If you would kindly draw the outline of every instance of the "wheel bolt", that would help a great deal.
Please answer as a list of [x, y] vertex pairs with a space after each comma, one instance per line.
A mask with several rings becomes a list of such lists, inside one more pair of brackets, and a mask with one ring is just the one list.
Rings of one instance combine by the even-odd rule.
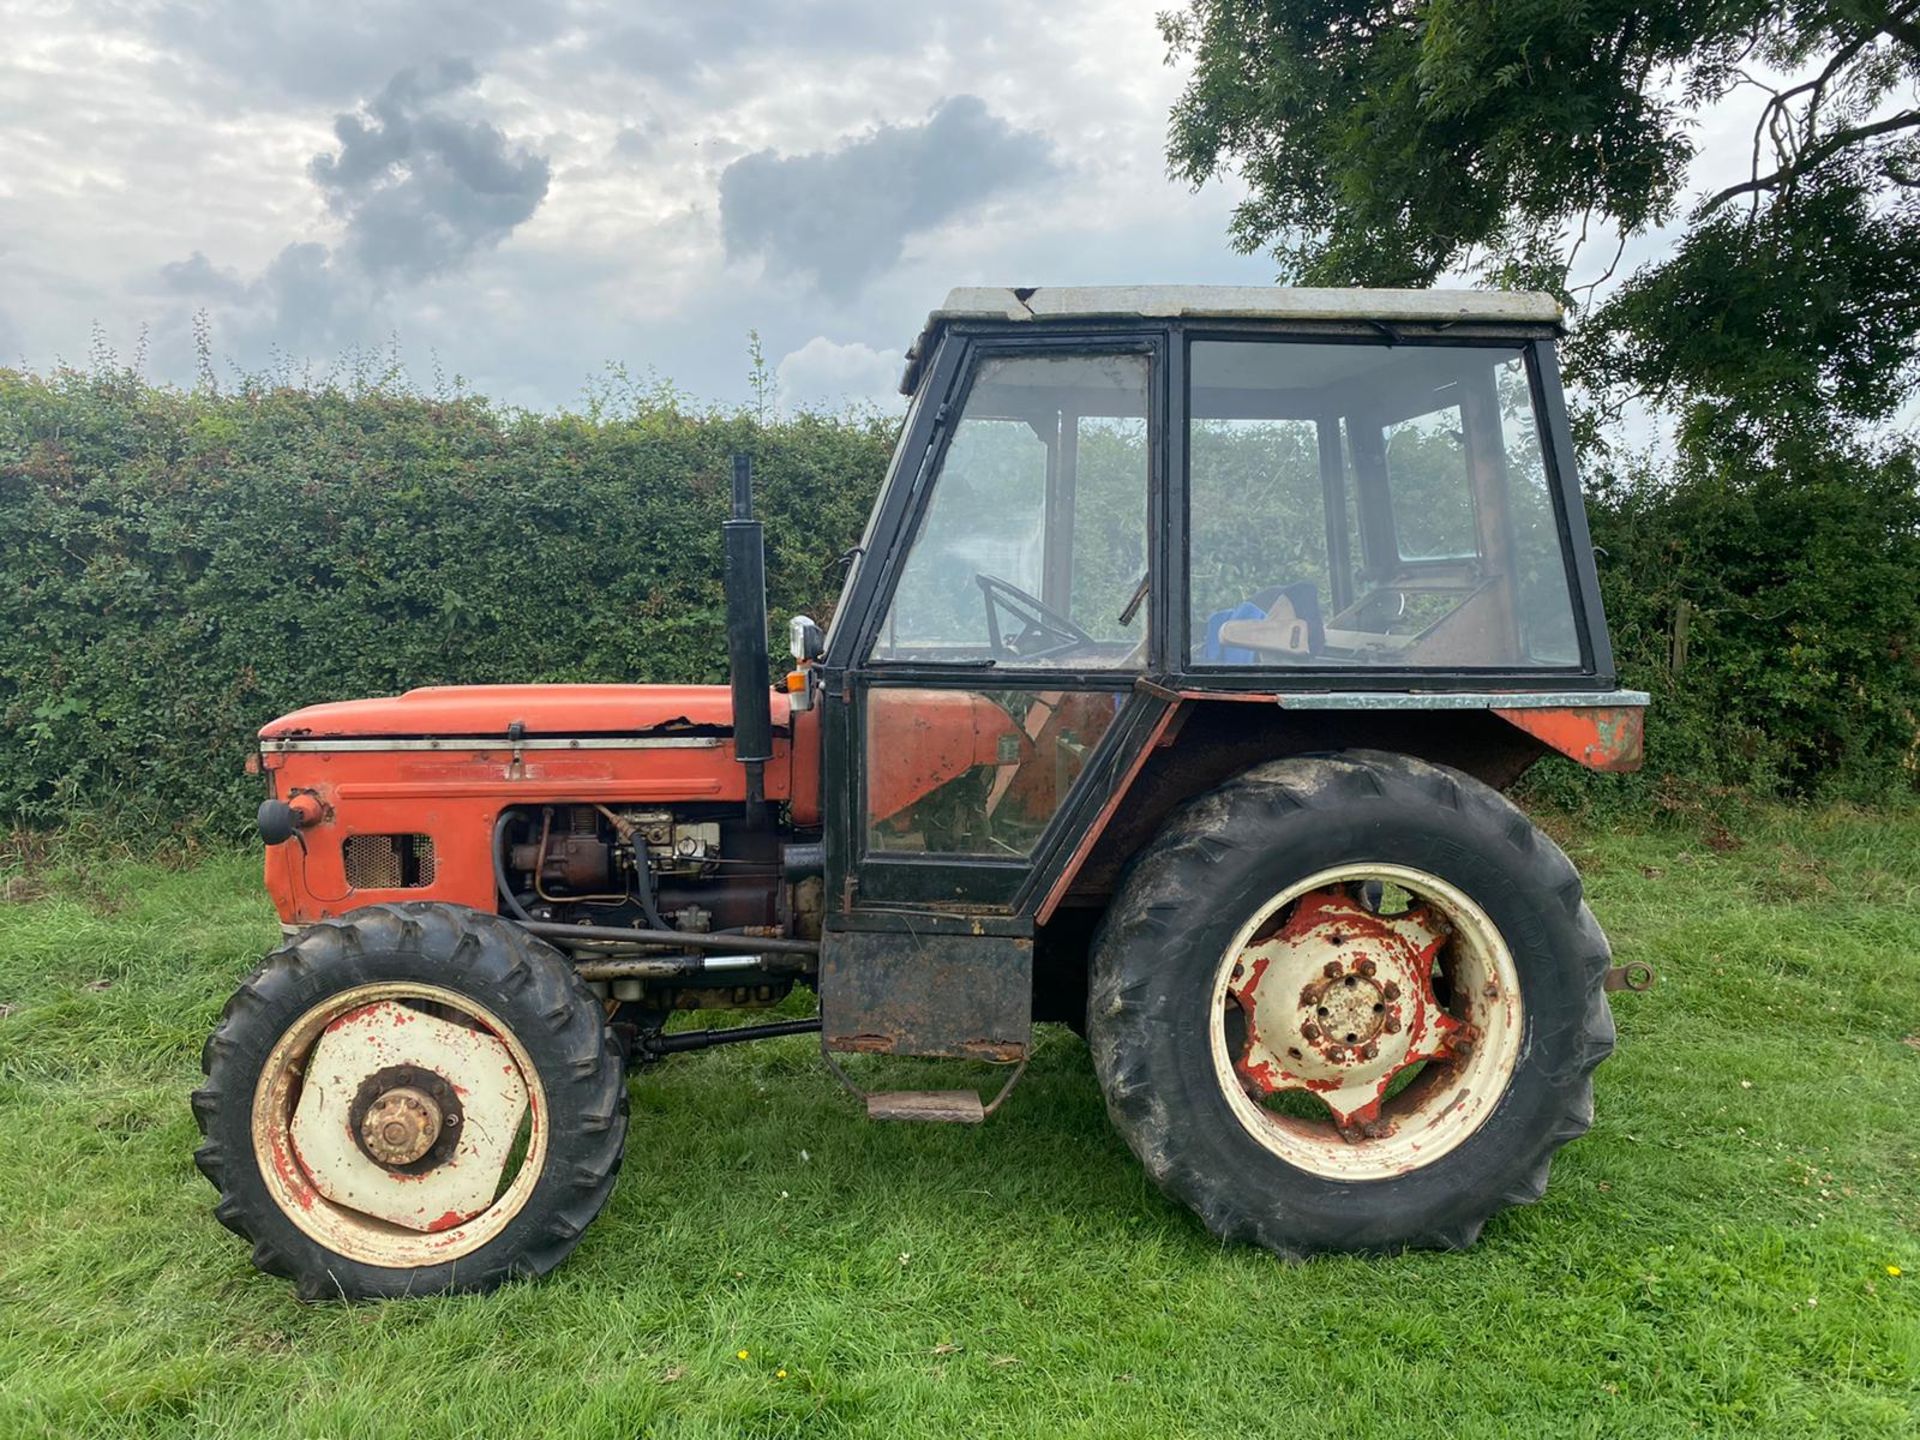
[[1347, 1053], [1344, 1047], [1338, 1046], [1333, 1046], [1326, 1051], [1328, 1060], [1338, 1063], [1343, 1062], [1347, 1059]]
[[1358, 971], [1362, 976], [1371, 977], [1376, 973], [1376, 963], [1370, 959], [1363, 959], [1357, 966]]
[[1396, 983], [1389, 981], [1384, 986], [1382, 992], [1383, 998], [1388, 1001], [1393, 1001], [1399, 998], [1400, 991]]
[[1363, 1058], [1370, 1061], [1378, 1056], [1378, 1048], [1377, 1043], [1369, 1042], [1365, 1047], [1361, 1053]]
[[1303, 1038], [1311, 1042], [1318, 1039], [1321, 1033], [1317, 1025], [1310, 1022], [1303, 1026], [1301, 1033]]
[[1401, 1028], [1400, 1019], [1395, 1015], [1387, 1015], [1383, 1027], [1387, 1034], [1397, 1034]]
[[1323, 975], [1328, 978], [1337, 978], [1342, 972], [1338, 961], [1328, 961], [1323, 968]]

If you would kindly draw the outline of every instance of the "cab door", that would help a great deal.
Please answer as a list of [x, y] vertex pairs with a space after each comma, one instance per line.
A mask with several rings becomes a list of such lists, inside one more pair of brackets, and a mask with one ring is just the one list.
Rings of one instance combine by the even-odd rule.
[[821, 992], [829, 1036], [907, 1053], [969, 1053], [963, 1041], [1025, 1044], [1033, 921], [1024, 897], [1037, 860], [1058, 848], [1060, 826], [1131, 726], [1136, 680], [1148, 667], [1154, 539], [1149, 507], [1158, 471], [1161, 339], [1136, 336], [963, 344], [920, 464], [902, 455], [861, 563], [871, 589], [847, 669], [829, 677], [829, 755], [839, 754], [844, 781], [828, 783], [847, 811], [828, 838], [830, 895]]

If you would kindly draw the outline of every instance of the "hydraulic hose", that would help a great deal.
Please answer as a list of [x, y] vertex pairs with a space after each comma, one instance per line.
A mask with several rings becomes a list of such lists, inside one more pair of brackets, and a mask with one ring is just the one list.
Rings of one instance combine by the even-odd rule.
[[635, 866], [638, 898], [649, 927], [662, 931], [669, 929], [659, 911], [656, 899], [646, 841], [643, 834], [636, 828], [629, 839]]
[[533, 918], [521, 904], [508, 882], [503, 841], [512, 813], [504, 808], [498, 815], [493, 829], [491, 850], [493, 870], [497, 892], [515, 917], [524, 922], [532, 922]]

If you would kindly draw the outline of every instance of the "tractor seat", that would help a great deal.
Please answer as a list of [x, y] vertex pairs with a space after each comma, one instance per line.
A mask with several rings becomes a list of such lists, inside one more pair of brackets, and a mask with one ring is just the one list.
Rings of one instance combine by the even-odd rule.
[[1201, 658], [1209, 664], [1254, 665], [1269, 662], [1278, 655], [1311, 656], [1320, 654], [1325, 645], [1325, 629], [1316, 584], [1310, 581], [1268, 587], [1232, 608], [1215, 612], [1208, 617]]

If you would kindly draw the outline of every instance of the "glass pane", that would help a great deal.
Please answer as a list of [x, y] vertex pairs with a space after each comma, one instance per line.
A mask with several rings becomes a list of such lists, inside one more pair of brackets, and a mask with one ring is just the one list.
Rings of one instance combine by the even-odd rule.
[[1464, 424], [1459, 406], [1452, 406], [1388, 426], [1385, 445], [1388, 486], [1398, 555], [1401, 560], [1470, 559], [1476, 554], [1477, 527], [1464, 436]]
[[1520, 348], [1269, 342], [1198, 342], [1191, 351], [1189, 509], [1191, 601], [1190, 659], [1199, 664], [1254, 666], [1484, 668], [1578, 665], [1579, 653], [1567, 566]]
[[962, 854], [1016, 859], [1029, 855], [1125, 699], [1123, 693], [895, 688], [875, 687], [867, 698], [867, 785], [868, 847], [871, 852]]
[[1193, 614], [1204, 623], [1203, 644], [1219, 651], [1219, 630], [1245, 603], [1249, 619], [1255, 611], [1264, 616], [1284, 594], [1295, 614], [1324, 615], [1333, 610], [1325, 502], [1316, 425], [1300, 420], [1219, 418], [1194, 421], [1190, 441], [1193, 496], [1190, 510]]
[[1145, 606], [1128, 608], [1146, 573], [1148, 450], [1146, 425], [1148, 366], [1144, 355], [1004, 357], [983, 362], [974, 378], [871, 658], [879, 661], [986, 662], [1005, 667], [1138, 668], [1144, 660]]

